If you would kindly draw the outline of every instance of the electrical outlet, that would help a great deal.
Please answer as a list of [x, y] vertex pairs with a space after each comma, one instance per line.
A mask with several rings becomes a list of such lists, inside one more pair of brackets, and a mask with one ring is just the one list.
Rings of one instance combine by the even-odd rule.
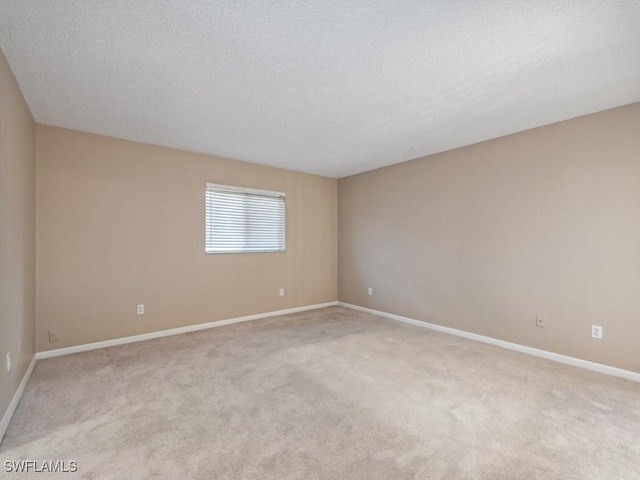
[[546, 326], [546, 322], [544, 317], [541, 315], [537, 315], [536, 318], [536, 326], [542, 328], [543, 328]]
[[140, 315], [144, 314], [144, 304], [138, 304], [137, 307], [137, 314]]
[[285, 290], [284, 288], [280, 288], [279, 290], [279, 294], [280, 296], [284, 296], [285, 294]]
[[49, 341], [50, 343], [54, 343], [59, 341], [58, 331], [56, 330], [50, 330], [49, 333]]
[[593, 325], [591, 327], [591, 336], [594, 338], [598, 339], [602, 339], [603, 337], [603, 329], [601, 326]]
[[12, 363], [11, 358], [11, 354], [9, 351], [6, 355], [6, 364], [7, 372], [9, 372], [11, 371]]
[[368, 295], [371, 296], [373, 295], [373, 291], [372, 287], [368, 287]]

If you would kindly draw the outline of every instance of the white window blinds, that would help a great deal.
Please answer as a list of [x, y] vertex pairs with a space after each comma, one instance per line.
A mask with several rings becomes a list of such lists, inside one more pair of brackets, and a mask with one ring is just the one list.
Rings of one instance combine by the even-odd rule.
[[205, 192], [206, 206], [206, 253], [269, 252], [281, 252], [285, 250], [285, 193], [214, 184], [207, 183]]

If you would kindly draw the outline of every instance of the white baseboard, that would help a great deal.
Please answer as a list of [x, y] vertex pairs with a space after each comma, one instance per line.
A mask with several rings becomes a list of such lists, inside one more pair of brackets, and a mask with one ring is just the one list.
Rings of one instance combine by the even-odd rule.
[[7, 429], [15, 411], [21, 398], [27, 383], [30, 377], [36, 363], [36, 355], [34, 355], [18, 387], [0, 422], [0, 443], [1, 443], [7, 430]]
[[512, 350], [547, 359], [557, 362], [582, 368], [600, 373], [614, 376], [633, 381], [640, 382], [640, 373], [635, 372], [555, 353], [497, 339], [452, 328], [438, 325], [368, 308], [342, 302], [337, 302], [340, 306], [373, 314], [394, 320], [425, 328], [473, 340], [507, 349]]
[[337, 301], [292, 308], [288, 309], [257, 314], [210, 322], [181, 327], [114, 339], [45, 351], [36, 353], [37, 360], [87, 351], [153, 339], [176, 335], [243, 322], [276, 316], [323, 308], [338, 305]]

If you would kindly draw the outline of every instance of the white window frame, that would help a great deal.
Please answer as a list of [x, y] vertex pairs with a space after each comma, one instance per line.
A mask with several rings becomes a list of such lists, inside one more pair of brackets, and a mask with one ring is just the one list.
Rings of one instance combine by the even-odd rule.
[[[286, 251], [286, 193], [282, 192], [249, 188], [236, 186], [211, 183], [206, 183], [205, 190], [205, 254], [212, 254], [235, 253], [281, 253]], [[250, 196], [258, 196], [282, 199], [282, 244], [280, 248], [250, 249], [245, 248], [233, 249], [211, 248], [208, 246], [209, 242], [210, 215], [209, 211], [208, 198], [210, 191], [246, 194]]]

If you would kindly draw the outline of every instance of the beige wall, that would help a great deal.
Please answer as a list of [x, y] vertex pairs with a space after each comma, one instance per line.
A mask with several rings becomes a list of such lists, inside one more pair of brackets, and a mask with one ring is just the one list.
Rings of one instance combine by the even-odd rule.
[[[46, 126], [37, 125], [38, 217], [38, 319], [37, 347], [40, 351], [252, 314], [337, 300], [337, 180], [331, 179]], [[204, 190], [206, 182], [211, 182], [287, 192], [287, 249], [285, 253], [225, 254], [204, 255]], [[49, 330], [57, 330], [60, 340], [49, 344]], [[145, 303], [145, 315], [136, 316], [136, 306]], [[284, 297], [279, 297], [279, 288], [287, 289]]]
[[[4, 414], [35, 353], [35, 138], [35, 127], [33, 119], [11, 70], [2, 52], [0, 50], [0, 355], [0, 418]], [[6, 369], [6, 355], [10, 351], [13, 365], [10, 373]]]
[[[339, 300], [517, 343], [640, 372], [639, 342], [640, 338], [640, 103], [607, 111], [339, 180]], [[596, 340], [590, 337], [590, 325], [602, 325], [604, 339]], [[547, 328], [535, 327], [536, 313], [546, 316]], [[367, 286], [374, 288], [374, 296], [367, 296]]]

